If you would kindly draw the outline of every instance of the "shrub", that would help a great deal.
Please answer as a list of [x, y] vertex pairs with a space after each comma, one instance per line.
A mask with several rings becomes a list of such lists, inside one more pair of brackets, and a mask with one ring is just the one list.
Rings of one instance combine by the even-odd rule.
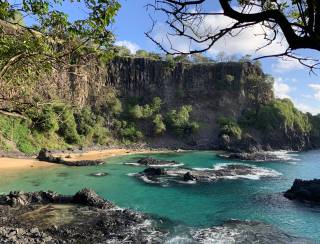
[[0, 115], [0, 125], [2, 137], [3, 137], [10, 141], [14, 142], [17, 148], [22, 152], [29, 154], [29, 153], [33, 153], [37, 151], [37, 148], [33, 140], [32, 135], [27, 122], [19, 118], [11, 118], [7, 116]]
[[39, 111], [39, 108], [33, 107], [27, 110], [26, 112], [29, 118], [31, 119], [32, 123], [32, 128], [35, 128], [37, 131], [42, 132], [56, 132], [59, 128], [57, 116], [52, 106], [53, 105], [47, 105], [40, 109]]
[[229, 136], [240, 140], [241, 139], [242, 131], [239, 125], [233, 120], [229, 118], [224, 117], [220, 117], [218, 120], [218, 121], [220, 128], [220, 133], [221, 135], [224, 134]]
[[79, 113], [75, 113], [75, 118], [77, 126], [77, 130], [78, 134], [86, 136], [93, 132], [93, 127], [94, 127], [96, 122], [95, 119], [96, 119], [94, 114], [93, 114], [89, 108], [83, 108]]
[[142, 132], [138, 130], [134, 124], [130, 123], [131, 124], [125, 124], [124, 127], [121, 128], [119, 132], [120, 136], [124, 139], [132, 141], [137, 141], [143, 138], [143, 136]]
[[77, 126], [73, 112], [71, 108], [67, 106], [58, 106], [54, 108], [56, 112], [59, 116], [59, 127], [58, 134], [64, 138], [66, 142], [71, 144], [80, 142], [80, 137], [77, 131]]
[[129, 107], [129, 111], [128, 112], [130, 117], [134, 119], [146, 119], [151, 118], [154, 114], [158, 113], [161, 109], [162, 103], [161, 99], [159, 97], [156, 97], [152, 100], [151, 104], [146, 104], [142, 106], [140, 105], [135, 105], [131, 107]]
[[160, 114], [156, 114], [154, 118], [152, 122], [153, 122], [154, 126], [154, 132], [156, 135], [163, 134], [166, 130], [166, 126], [163, 121], [162, 115]]
[[195, 122], [190, 121], [190, 114], [192, 111], [192, 106], [190, 105], [185, 105], [181, 107], [179, 111], [175, 110], [173, 110], [168, 113], [167, 120], [168, 124], [175, 134], [182, 136], [183, 135], [187, 135], [196, 132], [196, 131], [199, 127], [199, 125]]

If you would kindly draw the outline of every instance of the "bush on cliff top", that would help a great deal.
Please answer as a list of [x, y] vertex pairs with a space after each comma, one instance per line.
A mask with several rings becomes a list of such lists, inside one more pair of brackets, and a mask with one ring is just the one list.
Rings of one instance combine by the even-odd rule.
[[284, 99], [282, 100], [278, 99], [267, 105], [262, 106], [257, 114], [255, 122], [256, 127], [265, 130], [271, 130], [284, 129], [285, 131], [292, 130], [302, 133], [306, 133], [310, 132], [312, 127], [308, 118], [308, 116], [301, 112], [296, 109], [293, 104], [289, 99]]

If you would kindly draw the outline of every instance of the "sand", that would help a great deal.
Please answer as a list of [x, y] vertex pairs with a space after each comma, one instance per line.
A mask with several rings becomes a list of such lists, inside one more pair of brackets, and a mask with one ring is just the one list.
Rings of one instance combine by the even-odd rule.
[[[71, 152], [65, 153], [54, 154], [54, 156], [63, 158], [64, 160], [68, 161], [91, 160], [96, 160], [105, 159], [111, 157], [124, 155], [146, 153], [155, 153], [166, 152], [164, 151], [145, 150], [143, 149], [138, 150], [128, 149], [107, 149], [103, 150], [95, 150], [86, 152], [76, 153]], [[8, 158], [2, 157], [0, 160], [0, 170], [19, 169], [30, 169], [35, 168], [52, 167], [56, 167], [57, 165], [53, 163], [49, 163], [41, 161], [39, 161], [35, 158], [29, 158], [25, 159], [19, 158]]]
[[70, 161], [89, 160], [97, 160], [104, 159], [116, 156], [128, 155], [133, 154], [139, 154], [156, 153], [165, 152], [163, 151], [146, 150], [142, 149], [137, 150], [131, 149], [107, 149], [103, 150], [97, 150], [80, 153], [72, 153], [54, 154], [54, 156], [59, 157], [60, 157], [66, 161]]
[[14, 158], [0, 158], [0, 170], [20, 169], [28, 169], [37, 168], [50, 167], [54, 167], [55, 165], [51, 163], [43, 162], [37, 160], [32, 158], [28, 159]]

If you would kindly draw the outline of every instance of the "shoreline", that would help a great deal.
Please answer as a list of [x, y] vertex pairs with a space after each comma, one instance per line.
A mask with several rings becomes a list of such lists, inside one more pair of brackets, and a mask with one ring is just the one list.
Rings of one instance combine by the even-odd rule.
[[[92, 161], [97, 160], [101, 160], [119, 156], [138, 154], [166, 153], [169, 152], [177, 152], [177, 150], [167, 150], [161, 149], [157, 150], [153, 149], [136, 149], [114, 148], [109, 148], [107, 149], [99, 149], [87, 150], [78, 152], [70, 151], [56, 152], [52, 154], [56, 157], [60, 157], [64, 160], [68, 162], [86, 160]], [[60, 164], [49, 162], [37, 160], [36, 156], [24, 157], [12, 157], [6, 156], [4, 157], [0, 157], [0, 170], [14, 170], [29, 169], [38, 168], [55, 167]], [[179, 150], [180, 152], [185, 150]]]

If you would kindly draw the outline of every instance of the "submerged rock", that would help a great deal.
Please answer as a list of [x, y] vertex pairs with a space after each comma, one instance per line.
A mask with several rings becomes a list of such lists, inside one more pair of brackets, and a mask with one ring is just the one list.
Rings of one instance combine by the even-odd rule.
[[258, 179], [262, 177], [275, 177], [281, 174], [273, 170], [269, 169], [242, 164], [226, 164], [217, 166], [211, 169], [205, 168], [197, 168], [193, 169], [185, 168], [163, 169], [157, 168], [148, 168], [141, 172], [133, 175], [147, 183], [166, 185], [170, 183], [188, 183], [197, 182], [201, 183], [206, 182], [214, 182], [221, 179], [236, 179], [240, 178], [247, 179]]
[[182, 166], [183, 164], [176, 161], [172, 161], [160, 160], [148, 157], [146, 158], [139, 159], [136, 163], [125, 163], [123, 164], [130, 165], [141, 166], [158, 167], [175, 167]]
[[60, 157], [55, 157], [50, 150], [45, 149], [47, 148], [42, 148], [39, 153], [37, 157], [38, 160], [52, 163], [61, 164], [69, 166], [93, 166], [102, 164], [105, 162], [102, 160], [79, 160], [73, 161], [65, 160]]
[[254, 243], [265, 244], [273, 244], [277, 243], [286, 244], [306, 244], [317, 243], [311, 240], [293, 236], [286, 233], [271, 225], [266, 224], [261, 222], [251, 221], [246, 221], [232, 220], [227, 222], [221, 226], [197, 230], [191, 232], [192, 239], [197, 243], [212, 243], [231, 244], [235, 243], [240, 244]]
[[308, 202], [316, 204], [320, 204], [320, 179], [308, 180], [306, 180], [296, 179], [290, 189], [284, 193], [284, 196], [291, 200], [297, 200], [303, 202]]
[[89, 176], [100, 177], [106, 176], [110, 174], [106, 172], [99, 172], [97, 173], [93, 173], [89, 174]]

